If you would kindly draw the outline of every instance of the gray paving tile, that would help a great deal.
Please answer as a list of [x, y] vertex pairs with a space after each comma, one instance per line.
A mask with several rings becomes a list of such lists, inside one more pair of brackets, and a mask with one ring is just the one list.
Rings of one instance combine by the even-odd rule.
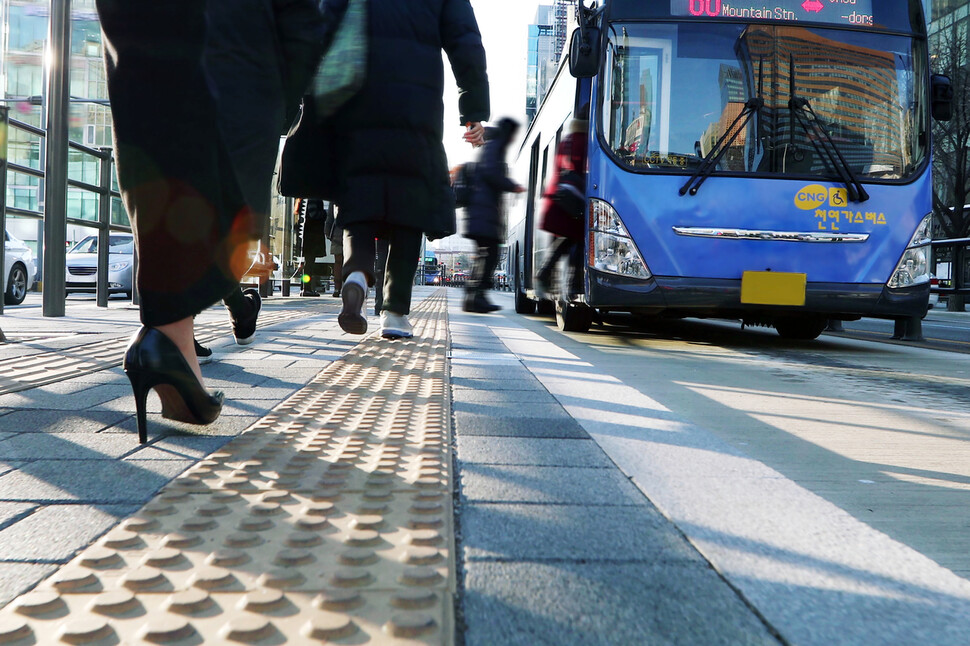
[[97, 507], [76, 504], [72, 505], [52, 505], [39, 508], [28, 516], [0, 531], [0, 552], [5, 560], [14, 561], [55, 562], [64, 563], [117, 523], [121, 519], [137, 511], [141, 505], [108, 505]]
[[130, 393], [131, 389], [128, 383], [119, 382], [110, 384], [97, 384], [85, 389], [67, 394], [62, 394], [43, 389], [36, 388], [6, 395], [0, 397], [0, 406], [8, 406], [20, 409], [39, 410], [79, 411], [101, 405], [118, 397], [126, 392]]
[[[0, 501], [0, 528], [15, 522], [37, 508], [37, 505], [26, 503], [13, 503]], [[3, 492], [0, 492], [1, 497]]]
[[21, 469], [0, 476], [0, 490], [4, 499], [11, 501], [85, 501], [105, 504], [143, 502], [165, 484], [192, 464], [192, 460], [134, 460], [121, 462], [113, 460], [43, 460], [24, 465]]
[[535, 402], [512, 407], [505, 402], [475, 402], [455, 401], [452, 406], [455, 413], [465, 413], [477, 416], [495, 418], [516, 418], [525, 415], [532, 419], [559, 420], [568, 420], [572, 419], [558, 402]]
[[12, 563], [0, 561], [0, 607], [4, 606], [21, 594], [31, 589], [41, 580], [53, 573], [60, 566], [55, 564]]
[[[206, 426], [182, 423], [162, 418], [158, 411], [149, 410], [147, 432], [150, 443], [162, 438], [177, 437], [233, 437], [245, 430], [266, 413], [266, 409], [262, 406], [254, 407], [244, 404], [246, 411], [230, 403], [223, 407], [223, 412], [217, 420]], [[131, 413], [122, 422], [104, 431], [103, 434], [116, 433], [138, 434], [135, 416]]]
[[627, 506], [505, 504], [468, 504], [461, 507], [462, 544], [468, 560], [539, 561], [574, 560], [585, 561], [637, 561], [654, 562], [687, 561], [706, 563], [679, 532], [650, 504]]
[[0, 418], [0, 429], [7, 431], [15, 431], [19, 433], [43, 433], [47, 434], [70, 433], [92, 433], [100, 431], [118, 423], [126, 417], [124, 413], [112, 411], [80, 410], [67, 412], [63, 410], [19, 410]]
[[779, 645], [763, 624], [712, 569], [695, 565], [676, 564], [522, 563], [470, 563], [467, 567], [463, 600], [466, 646], [591, 646], [663, 645], [668, 646], [732, 646]]
[[531, 379], [531, 373], [520, 364], [515, 364], [504, 362], [499, 365], [452, 365], [450, 371], [452, 379], [461, 378], [466, 378], [487, 380], [504, 379], [527, 380]]
[[144, 446], [139, 448], [125, 459], [160, 460], [168, 460], [201, 459], [217, 450], [233, 439], [234, 436], [226, 435], [200, 437], [180, 435], [171, 435], [156, 440]]
[[518, 417], [495, 417], [488, 415], [463, 412], [454, 413], [456, 435], [503, 436], [543, 438], [567, 438], [588, 439], [589, 435], [578, 422], [568, 416], [552, 418]]
[[517, 379], [480, 379], [464, 377], [456, 377], [451, 380], [453, 388], [470, 388], [478, 390], [544, 390], [543, 384], [533, 377]]
[[0, 443], [0, 459], [11, 460], [36, 460], [53, 458], [61, 460], [117, 458], [129, 453], [139, 447], [136, 435], [81, 433], [22, 433], [13, 438]]
[[452, 396], [453, 402], [496, 402], [512, 404], [536, 403], [559, 403], [547, 390], [481, 390], [461, 387], [452, 389]]
[[498, 465], [466, 464], [462, 466], [460, 476], [463, 497], [469, 502], [544, 503], [601, 505], [643, 505], [649, 503], [643, 494], [617, 469], [566, 467], [510, 466]]
[[613, 463], [594, 441], [579, 439], [557, 439], [469, 436], [459, 436], [456, 441], [458, 458], [463, 463], [476, 463], [510, 465], [596, 467], [614, 467]]

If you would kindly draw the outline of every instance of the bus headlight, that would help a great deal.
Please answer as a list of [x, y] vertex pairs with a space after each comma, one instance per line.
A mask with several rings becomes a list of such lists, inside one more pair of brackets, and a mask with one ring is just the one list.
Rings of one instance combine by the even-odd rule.
[[929, 272], [929, 265], [931, 234], [932, 214], [925, 216], [917, 228], [887, 284], [891, 288], [896, 288], [927, 283], [930, 277]]
[[600, 271], [640, 279], [650, 279], [652, 275], [631, 237], [613, 207], [607, 202], [591, 197], [588, 203], [589, 229], [588, 263], [592, 267]]

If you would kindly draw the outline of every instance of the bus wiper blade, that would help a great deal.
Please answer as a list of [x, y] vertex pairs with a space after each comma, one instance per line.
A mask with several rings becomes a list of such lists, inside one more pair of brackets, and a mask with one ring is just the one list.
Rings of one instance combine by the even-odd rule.
[[823, 126], [821, 120], [812, 108], [808, 100], [797, 96], [792, 96], [789, 101], [789, 107], [798, 122], [807, 133], [814, 132], [822, 141], [810, 140], [817, 154], [822, 158], [826, 159], [846, 186], [849, 200], [855, 202], [862, 202], [869, 199], [869, 195], [827, 130]]
[[759, 112], [764, 105], [764, 99], [760, 96], [749, 99], [726, 131], [702, 160], [701, 165], [681, 188], [678, 193], [682, 196], [689, 192], [692, 196], [696, 194], [703, 183], [712, 173], [731, 145], [746, 127], [751, 118]]

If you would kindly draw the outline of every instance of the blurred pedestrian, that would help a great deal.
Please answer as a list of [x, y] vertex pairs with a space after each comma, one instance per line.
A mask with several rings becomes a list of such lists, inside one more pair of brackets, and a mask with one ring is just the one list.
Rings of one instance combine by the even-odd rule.
[[[262, 144], [252, 150], [254, 158], [271, 152], [264, 139], [277, 140], [287, 98], [291, 102], [303, 92], [329, 36], [329, 21], [312, 0], [293, 0], [284, 6], [267, 0], [258, 3], [263, 11], [251, 12], [258, 2], [222, 2], [221, 7], [240, 10], [230, 18], [240, 42], [235, 63], [217, 70], [205, 50], [208, 39], [217, 37], [209, 23], [217, 1], [171, 0], [164, 2], [134, 2], [130, 0], [96, 0], [104, 37], [108, 93], [112, 109], [114, 145], [119, 185], [132, 224], [139, 261], [137, 280], [141, 301], [140, 317], [143, 325], [127, 348], [123, 366], [134, 391], [139, 440], [147, 441], [146, 403], [149, 390], [157, 390], [165, 418], [206, 425], [220, 415], [224, 395], [206, 390], [196, 356], [193, 332], [193, 316], [220, 299], [239, 291], [239, 280], [249, 265], [250, 241], [259, 237], [257, 198], [242, 188], [242, 176], [268, 187], [272, 177], [272, 165], [249, 168], [240, 163], [240, 150], [230, 145], [225, 131], [233, 127], [227, 103], [218, 101], [220, 91], [236, 83], [252, 87], [250, 95], [263, 99], [258, 103], [235, 106], [234, 115], [250, 109], [253, 119], [247, 136]], [[213, 83], [233, 71], [232, 81]]]
[[510, 118], [502, 118], [497, 127], [486, 129], [486, 143], [471, 175], [471, 192], [468, 206], [465, 210], [464, 227], [464, 236], [474, 241], [477, 247], [471, 274], [465, 285], [464, 311], [486, 313], [501, 309], [487, 298], [485, 293], [493, 287], [494, 273], [498, 263], [499, 247], [506, 234], [505, 214], [502, 205], [503, 194], [507, 192], [521, 193], [526, 189], [508, 177], [505, 159], [508, 148], [518, 129], [518, 123]]
[[[362, 88], [329, 119], [333, 138], [337, 212], [336, 223], [344, 229], [343, 306], [337, 321], [345, 332], [364, 335], [368, 325], [363, 313], [368, 286], [375, 283], [376, 238], [387, 241], [388, 249], [382, 292], [381, 333], [387, 339], [413, 336], [407, 316], [410, 312], [413, 280], [420, 254], [422, 234], [434, 240], [456, 232], [454, 205], [448, 188], [447, 165], [443, 144], [443, 104], [444, 80], [441, 50], [446, 51], [459, 88], [460, 124], [469, 126], [462, 137], [474, 146], [484, 142], [481, 122], [490, 116], [485, 54], [474, 12], [468, 0], [369, 0], [367, 75]], [[342, 11], [348, 0], [325, 0], [335, 13]], [[314, 163], [310, 158], [299, 163]]]
[[334, 286], [333, 297], [340, 297], [341, 293], [342, 279], [342, 272], [344, 259], [343, 252], [343, 229], [336, 224], [336, 208], [332, 205], [328, 210], [325, 222], [325, 234], [330, 243], [330, 250], [334, 257], [333, 270], [333, 278]]
[[323, 200], [314, 198], [299, 198], [299, 228], [301, 244], [301, 254], [303, 258], [303, 275], [301, 279], [301, 290], [300, 295], [306, 297], [320, 297], [319, 287], [322, 270], [322, 265], [317, 259], [326, 255], [326, 242], [327, 238], [325, 226], [331, 208], [329, 203]]
[[553, 234], [555, 238], [551, 249], [542, 267], [536, 275], [537, 286], [540, 298], [553, 294], [553, 275], [559, 259], [565, 256], [569, 257], [569, 277], [568, 288], [571, 295], [584, 292], [581, 281], [584, 246], [585, 224], [584, 216], [587, 155], [588, 119], [589, 109], [587, 104], [569, 124], [568, 132], [557, 147], [553, 171], [543, 197], [540, 221], [540, 228]]

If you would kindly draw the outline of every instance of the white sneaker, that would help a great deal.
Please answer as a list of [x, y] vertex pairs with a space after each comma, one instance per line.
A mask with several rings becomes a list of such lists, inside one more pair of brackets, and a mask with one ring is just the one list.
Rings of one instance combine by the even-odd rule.
[[411, 326], [406, 315], [400, 315], [386, 310], [381, 313], [381, 333], [383, 338], [391, 339], [406, 338], [411, 338], [413, 335]]

